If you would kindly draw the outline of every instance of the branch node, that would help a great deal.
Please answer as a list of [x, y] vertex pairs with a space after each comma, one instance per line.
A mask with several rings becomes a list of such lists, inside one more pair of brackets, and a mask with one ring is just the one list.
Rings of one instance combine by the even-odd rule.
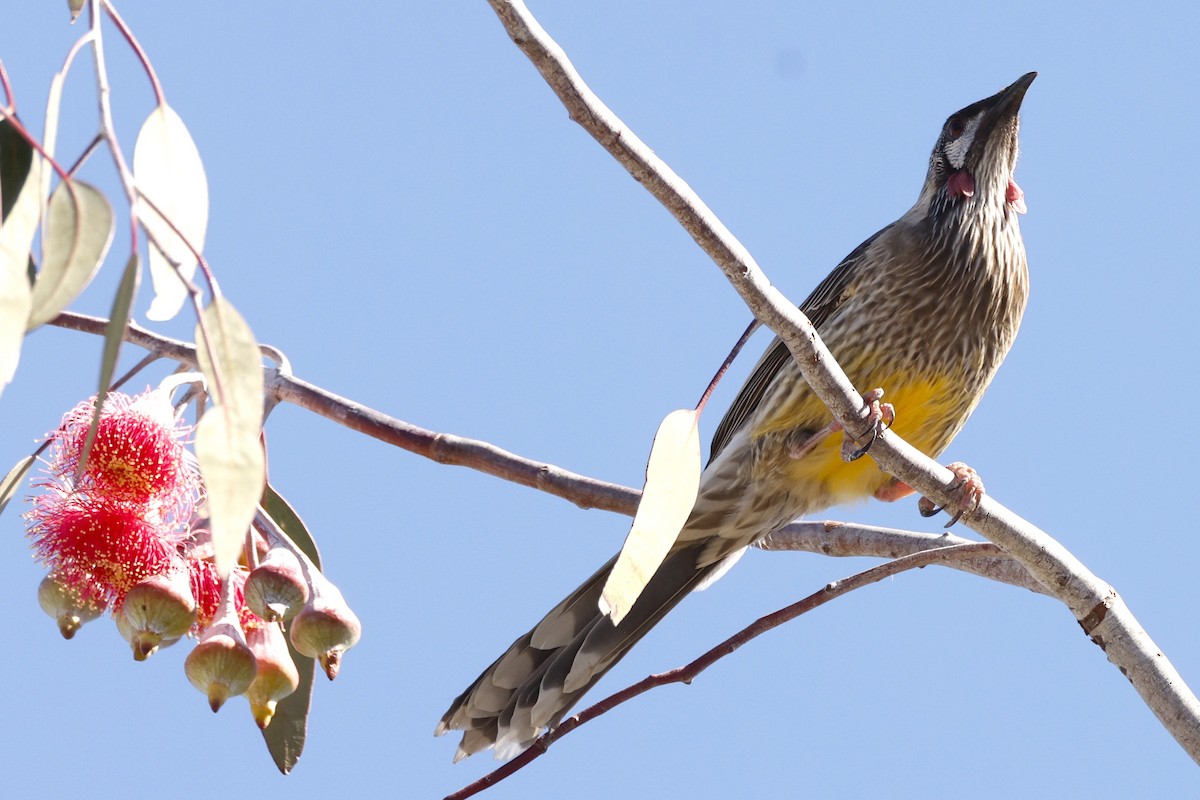
[[1107, 617], [1110, 609], [1117, 596], [1115, 590], [1111, 590], [1101, 602], [1095, 605], [1088, 613], [1077, 621], [1084, 632], [1103, 649], [1102, 638], [1093, 633]]

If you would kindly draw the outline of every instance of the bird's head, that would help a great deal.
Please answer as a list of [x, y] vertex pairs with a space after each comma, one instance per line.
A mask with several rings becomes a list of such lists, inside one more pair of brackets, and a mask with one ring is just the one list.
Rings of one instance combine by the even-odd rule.
[[1025, 211], [1023, 195], [1013, 178], [1018, 151], [1019, 110], [1026, 91], [1038, 73], [1029, 72], [995, 95], [974, 103], [951, 115], [946, 121], [931, 155], [929, 169], [919, 205], [936, 212], [952, 211], [963, 204], [995, 206], [1021, 213]]

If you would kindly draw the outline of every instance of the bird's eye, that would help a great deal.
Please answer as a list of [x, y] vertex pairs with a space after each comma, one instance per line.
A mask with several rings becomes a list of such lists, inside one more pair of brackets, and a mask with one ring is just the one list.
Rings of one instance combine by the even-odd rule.
[[948, 121], [947, 126], [947, 134], [951, 139], [955, 139], [962, 135], [965, 129], [965, 125], [961, 118], [956, 117]]

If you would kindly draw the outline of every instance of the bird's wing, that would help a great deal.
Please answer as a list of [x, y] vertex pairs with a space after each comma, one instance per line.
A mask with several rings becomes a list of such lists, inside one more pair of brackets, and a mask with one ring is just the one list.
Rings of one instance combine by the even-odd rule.
[[[782, 367], [792, 358], [783, 342], [776, 338], [763, 355], [716, 429], [710, 448], [710, 461], [714, 459], [728, 443], [731, 437], [747, 420], [761, 401], [767, 389]], [[863, 242], [837, 265], [799, 307], [819, 331], [825, 321], [844, 301], [849, 295], [846, 291], [860, 273], [860, 266], [870, 246], [886, 231], [893, 226], [888, 225]]]

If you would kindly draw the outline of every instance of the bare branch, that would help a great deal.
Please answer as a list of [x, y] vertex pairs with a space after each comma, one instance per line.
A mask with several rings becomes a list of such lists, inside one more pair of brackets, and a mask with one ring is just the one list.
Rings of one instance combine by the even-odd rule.
[[[346, 427], [440, 463], [467, 467], [566, 499], [583, 508], [595, 508], [633, 516], [641, 493], [637, 490], [577, 474], [553, 465], [519, 456], [489, 443], [455, 435], [431, 431], [395, 418], [296, 378], [277, 367], [266, 378], [267, 389], [273, 400], [290, 402]], [[125, 340], [156, 354], [195, 368], [197, 364], [195, 345], [163, 336], [131, 322], [125, 333]], [[108, 320], [72, 312], [64, 312], [48, 324], [63, 328], [103, 336]], [[273, 358], [278, 365], [287, 361]]]
[[[662, 203], [722, 270], [754, 314], [784, 341], [804, 374], [805, 379], [842, 425], [849, 427], [860, 416], [863, 400], [820, 340], [810, 322], [771, 285], [748, 252], [685, 183], [588, 88], [563, 51], [544, 30], [520, 0], [488, 0], [516, 45], [527, 55], [576, 121]], [[977, 511], [963, 517], [965, 523], [1018, 559], [1034, 578], [1071, 609], [1087, 635], [1105, 651], [1193, 760], [1200, 762], [1200, 703], [1165, 657], [1133, 617], [1113, 588], [1092, 574], [1058, 542], [986, 495]], [[877, 438], [869, 453], [880, 467], [943, 506], [951, 503], [954, 475], [889, 431]]]
[[922, 552], [938, 550], [942, 558], [930, 562], [1053, 597], [1020, 563], [1006, 554], [997, 545], [989, 543], [969, 550], [957, 547], [981, 543], [947, 533], [933, 534], [828, 520], [824, 521], [797, 521], [765, 537], [756, 544], [758, 548], [769, 551], [793, 550], [817, 553], [834, 557], [873, 557], [896, 559]]
[[[574, 473], [560, 467], [518, 455], [489, 443], [451, 434], [431, 431], [387, 415], [292, 376], [286, 356], [273, 347], [263, 346], [277, 366], [268, 372], [267, 385], [273, 400], [285, 400], [351, 429], [441, 463], [466, 467], [566, 499], [582, 508], [594, 508], [634, 516], [640, 496], [639, 490]], [[969, 540], [949, 534], [921, 533], [829, 521], [795, 522], [761, 541], [759, 546], [767, 550], [800, 550], [836, 557], [865, 556], [891, 559], [951, 544], [968, 544]], [[1017, 564], [1004, 555], [989, 556], [948, 550], [943, 556], [943, 565], [1036, 591], [1041, 587]], [[196, 362], [194, 345], [155, 333], [131, 322], [124, 339], [149, 351], [153, 356], [169, 358], [194, 369]], [[51, 325], [103, 336], [107, 320], [65, 311]]]

